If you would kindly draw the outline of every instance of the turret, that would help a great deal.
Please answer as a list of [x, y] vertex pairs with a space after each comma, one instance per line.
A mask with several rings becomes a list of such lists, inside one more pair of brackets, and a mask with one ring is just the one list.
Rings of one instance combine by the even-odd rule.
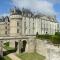
[[13, 9], [12, 10], [10, 16], [10, 36], [19, 36], [20, 35], [21, 37], [22, 33], [22, 13], [19, 9], [15, 8]]

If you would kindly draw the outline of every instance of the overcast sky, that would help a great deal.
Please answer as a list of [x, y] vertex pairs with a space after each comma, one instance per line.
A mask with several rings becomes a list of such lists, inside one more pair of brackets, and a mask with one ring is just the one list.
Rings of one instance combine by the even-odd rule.
[[48, 15], [56, 15], [58, 21], [60, 21], [60, 0], [0, 0], [0, 15], [5, 15], [3, 16], [8, 15], [9, 15], [9, 13], [10, 9], [14, 7], [15, 6], [21, 9], [21, 8], [25, 8], [29, 9], [33, 12], [36, 13], [40, 13], [41, 12]]

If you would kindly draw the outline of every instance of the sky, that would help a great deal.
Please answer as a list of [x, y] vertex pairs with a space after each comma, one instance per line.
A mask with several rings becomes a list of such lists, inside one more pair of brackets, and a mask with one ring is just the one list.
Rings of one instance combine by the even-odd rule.
[[9, 15], [10, 11], [11, 8], [15, 7], [15, 6], [19, 8], [19, 9], [26, 8], [30, 10], [34, 13], [36, 13], [36, 14], [41, 12], [41, 13], [52, 16], [56, 15], [56, 19], [60, 22], [60, 0], [0, 0], [0, 15], [7, 16], [5, 15]]

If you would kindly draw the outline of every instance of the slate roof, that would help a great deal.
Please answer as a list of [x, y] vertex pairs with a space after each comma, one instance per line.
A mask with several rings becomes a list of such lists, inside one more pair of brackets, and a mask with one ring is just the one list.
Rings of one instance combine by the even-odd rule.
[[5, 22], [5, 20], [3, 16], [0, 16], [0, 22]]
[[21, 10], [18, 8], [15, 8], [11, 9], [10, 13], [13, 15], [18, 14], [22, 14]]
[[7, 19], [9, 23], [10, 21], [8, 16], [5, 17], [1, 16], [0, 16], [0, 22], [5, 22]]

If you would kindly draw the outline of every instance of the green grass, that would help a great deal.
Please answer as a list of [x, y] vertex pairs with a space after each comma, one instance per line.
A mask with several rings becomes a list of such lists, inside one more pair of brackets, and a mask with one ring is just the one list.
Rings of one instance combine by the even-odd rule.
[[23, 53], [21, 54], [17, 54], [17, 56], [23, 60], [45, 60], [45, 57], [36, 53]]
[[4, 60], [11, 60], [8, 56], [4, 56]]
[[7, 56], [3, 56], [5, 57], [0, 57], [0, 60], [12, 60]]

